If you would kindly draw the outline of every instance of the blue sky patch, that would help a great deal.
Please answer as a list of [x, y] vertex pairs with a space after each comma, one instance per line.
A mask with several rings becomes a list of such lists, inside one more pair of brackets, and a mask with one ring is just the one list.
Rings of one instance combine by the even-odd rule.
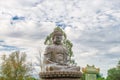
[[0, 45], [1, 46], [4, 48], [0, 48], [0, 51], [10, 51], [14, 50], [18, 51], [22, 49], [23, 48], [19, 48], [15, 46], [4, 45]]
[[13, 18], [12, 16], [12, 20], [25, 20], [25, 17], [14, 16]]
[[4, 40], [0, 40], [0, 42], [4, 42]]
[[63, 30], [66, 26], [66, 24], [64, 22], [56, 22], [56, 26], [61, 27]]

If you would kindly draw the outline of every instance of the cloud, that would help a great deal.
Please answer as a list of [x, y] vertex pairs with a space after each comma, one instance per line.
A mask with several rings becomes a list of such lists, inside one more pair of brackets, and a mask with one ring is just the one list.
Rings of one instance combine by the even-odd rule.
[[[79, 66], [83, 67], [87, 64], [95, 64], [96, 66], [101, 68], [101, 72], [105, 75], [106, 75], [107, 68], [108, 69], [116, 65], [116, 63], [120, 58], [119, 52], [120, 42], [120, 34], [119, 36], [120, 28], [120, 1], [118, 0], [111, 1], [107, 0], [76, 0], [33, 0], [1, 0], [0, 5], [0, 54], [6, 53], [10, 54], [9, 53], [15, 50], [19, 50], [24, 51], [28, 54], [28, 60], [32, 59], [34, 61], [32, 62], [37, 62], [35, 56], [38, 52], [37, 51], [41, 48], [43, 54], [45, 46], [44, 43], [43, 45], [46, 36], [52, 32], [55, 27], [55, 26], [59, 26], [64, 29], [69, 39], [72, 41], [73, 45], [74, 57]], [[34, 66], [38, 69], [37, 65]], [[12, 51], [7, 51], [7, 50], [11, 50]]]
[[119, 48], [120, 46], [116, 46], [116, 47], [111, 48], [109, 51], [113, 53], [118, 52], [119, 53], [120, 52]]

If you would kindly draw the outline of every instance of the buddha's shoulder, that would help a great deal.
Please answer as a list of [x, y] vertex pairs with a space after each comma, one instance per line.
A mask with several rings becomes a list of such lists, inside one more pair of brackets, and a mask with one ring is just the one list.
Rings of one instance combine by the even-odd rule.
[[54, 45], [49, 45], [45, 48], [47, 49], [51, 49], [55, 47]]
[[58, 48], [62, 48], [66, 49], [67, 48], [63, 45], [56, 45], [52, 44], [54, 45], [49, 45], [45, 48], [48, 49]]

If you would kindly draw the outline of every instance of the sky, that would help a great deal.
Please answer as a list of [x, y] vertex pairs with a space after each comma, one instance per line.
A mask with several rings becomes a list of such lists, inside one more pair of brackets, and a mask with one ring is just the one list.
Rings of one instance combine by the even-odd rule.
[[50, 34], [56, 26], [58, 26], [62, 28], [67, 35], [67, 37], [73, 44], [73, 48], [74, 56], [73, 58], [81, 68], [86, 66], [87, 64], [91, 65], [95, 65], [98, 68], [100, 68], [100, 73], [104, 76], [108, 75], [107, 74], [107, 70], [111, 68], [115, 67], [120, 59], [120, 7], [120, 0], [0, 0], [0, 57], [4, 54], [8, 55], [12, 52], [17, 51], [26, 52], [27, 56], [27, 60], [28, 62], [32, 62], [35, 69], [32, 74], [35, 76], [40, 72], [39, 61], [35, 58], [40, 55], [39, 54], [39, 50], [41, 54], [44, 54], [44, 50], [46, 46], [44, 43], [46, 36]]

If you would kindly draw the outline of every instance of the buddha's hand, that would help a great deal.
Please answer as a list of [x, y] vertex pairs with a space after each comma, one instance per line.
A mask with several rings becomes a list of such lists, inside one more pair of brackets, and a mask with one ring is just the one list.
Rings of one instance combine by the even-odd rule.
[[58, 63], [58, 65], [67, 66], [69, 65], [65, 63]]

